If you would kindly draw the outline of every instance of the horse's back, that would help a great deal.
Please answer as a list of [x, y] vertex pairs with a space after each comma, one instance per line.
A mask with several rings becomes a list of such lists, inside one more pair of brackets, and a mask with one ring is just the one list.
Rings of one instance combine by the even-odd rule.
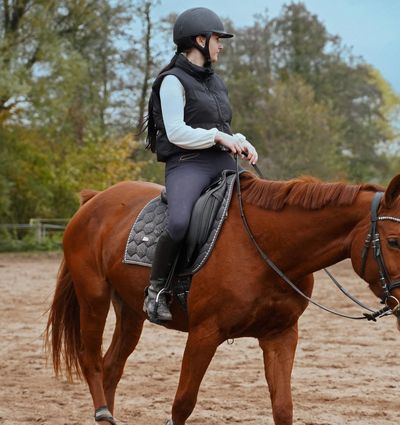
[[72, 244], [74, 251], [86, 248], [89, 241], [92, 248], [97, 244], [104, 247], [104, 242], [108, 240], [119, 242], [124, 238], [128, 237], [130, 227], [141, 210], [147, 202], [160, 194], [162, 186], [154, 183], [135, 181], [125, 181], [116, 184], [103, 191], [96, 193], [91, 192], [92, 196], [85, 200], [70, 221], [64, 233], [64, 251], [66, 254]]
[[[103, 206], [107, 206], [111, 207], [120, 203], [128, 204], [133, 206], [138, 203], [152, 198], [158, 195], [163, 187], [160, 185], [155, 183], [138, 181], [123, 181], [112, 186], [102, 191], [97, 192], [88, 190], [83, 190], [82, 193], [88, 193], [92, 195], [82, 203], [87, 207], [88, 201], [90, 201], [95, 204], [100, 204]], [[82, 206], [78, 211], [78, 213], [82, 210]]]

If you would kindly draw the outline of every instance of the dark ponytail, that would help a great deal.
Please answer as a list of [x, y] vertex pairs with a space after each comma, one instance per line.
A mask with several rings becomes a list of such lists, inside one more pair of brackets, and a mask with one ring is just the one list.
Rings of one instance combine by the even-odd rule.
[[[139, 124], [139, 131], [138, 135], [140, 135], [147, 131], [146, 142], [146, 149], [150, 149], [154, 153], [156, 150], [156, 142], [157, 130], [155, 122], [153, 113], [154, 97], [158, 95], [160, 83], [155, 91], [154, 83], [152, 89], [150, 96], [148, 104], [148, 113], [143, 122]], [[179, 47], [177, 51], [170, 61], [159, 73], [155, 81], [157, 81], [158, 77], [163, 73], [173, 68], [174, 67], [179, 55], [182, 50]]]

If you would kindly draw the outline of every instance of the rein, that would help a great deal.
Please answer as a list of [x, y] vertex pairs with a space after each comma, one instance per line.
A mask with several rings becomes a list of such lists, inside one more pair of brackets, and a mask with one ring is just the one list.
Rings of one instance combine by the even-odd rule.
[[[327, 269], [324, 269], [335, 285], [349, 298], [361, 307], [369, 311], [371, 313], [363, 313], [363, 316], [350, 316], [327, 307], [315, 301], [299, 289], [285, 274], [269, 257], [261, 248], [257, 242], [252, 232], [245, 216], [240, 185], [240, 177], [238, 157], [235, 154], [236, 164], [236, 177], [238, 198], [241, 218], [245, 229], [250, 239], [261, 257], [278, 276], [285, 282], [296, 292], [311, 303], [321, 309], [337, 316], [355, 320], [363, 320], [374, 321], [378, 318], [393, 314], [397, 316], [400, 314], [400, 304], [399, 300], [390, 294], [391, 290], [400, 286], [400, 280], [392, 283], [383, 260], [382, 252], [380, 248], [379, 235], [377, 228], [377, 220], [390, 220], [400, 222], [400, 219], [392, 217], [377, 217], [377, 211], [383, 192], [378, 192], [375, 196], [371, 206], [371, 228], [365, 243], [362, 257], [363, 261], [362, 272], [362, 278], [364, 272], [366, 260], [370, 244], [372, 241], [375, 258], [378, 264], [381, 283], [386, 297], [382, 301], [385, 305], [383, 308], [377, 311], [372, 310], [352, 295], [344, 288], [338, 282]], [[390, 298], [394, 299], [398, 305], [392, 310], [387, 303]], [[264, 178], [258, 167], [254, 164], [253, 166], [260, 178]], [[373, 241], [371, 235], [375, 236]]]

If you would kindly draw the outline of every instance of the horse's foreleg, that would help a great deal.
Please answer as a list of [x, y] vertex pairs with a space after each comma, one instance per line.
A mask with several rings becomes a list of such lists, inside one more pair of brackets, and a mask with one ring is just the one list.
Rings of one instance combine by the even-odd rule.
[[213, 333], [205, 332], [201, 329], [188, 332], [189, 334], [185, 349], [183, 358], [179, 383], [172, 409], [172, 417], [174, 425], [183, 425], [192, 412], [195, 406], [200, 385], [206, 371], [213, 357], [218, 346], [222, 341], [218, 332]]
[[260, 338], [259, 342], [263, 351], [265, 374], [270, 393], [274, 421], [276, 425], [292, 425], [293, 421], [293, 407], [291, 391], [291, 376], [298, 336], [297, 328], [297, 324], [283, 333], [273, 337]]
[[116, 388], [121, 378], [126, 361], [129, 356], [134, 350], [141, 336], [144, 320], [143, 315], [139, 315], [121, 301], [118, 300], [113, 302], [116, 315], [116, 323], [112, 341], [108, 350], [104, 358], [103, 366], [104, 370], [104, 387], [108, 408], [113, 414], [114, 408], [114, 401]]

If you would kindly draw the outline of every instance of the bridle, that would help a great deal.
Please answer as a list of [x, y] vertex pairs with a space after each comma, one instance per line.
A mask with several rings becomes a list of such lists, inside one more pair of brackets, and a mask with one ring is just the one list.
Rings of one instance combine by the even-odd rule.
[[[385, 305], [382, 309], [375, 311], [366, 306], [355, 297], [348, 293], [325, 268], [325, 271], [338, 288], [349, 298], [355, 303], [369, 311], [361, 316], [351, 316], [344, 314], [322, 305], [310, 298], [295, 285], [269, 257], [261, 248], [257, 242], [250, 228], [244, 213], [240, 184], [240, 172], [238, 159], [236, 155], [236, 178], [237, 190], [240, 212], [243, 224], [250, 239], [262, 259], [274, 270], [277, 275], [295, 291], [314, 305], [337, 316], [358, 320], [376, 321], [376, 319], [393, 314], [400, 320], [400, 301], [390, 293], [394, 289], [400, 287], [400, 280], [394, 281], [391, 280], [384, 261], [380, 241], [378, 226], [378, 221], [388, 220], [400, 223], [400, 218], [388, 216], [378, 216], [378, 209], [384, 192], [377, 192], [372, 200], [371, 209], [371, 223], [370, 230], [366, 239], [362, 253], [362, 266], [361, 277], [364, 277], [365, 270], [369, 248], [372, 245], [374, 252], [374, 257], [378, 265], [380, 280], [384, 293], [381, 302]], [[395, 307], [391, 308], [388, 304], [389, 299], [397, 303]], [[258, 168], [254, 167], [258, 175], [263, 178], [262, 174]]]
[[382, 301], [386, 306], [389, 299], [394, 300], [397, 304], [392, 311], [395, 314], [400, 317], [400, 303], [398, 299], [391, 294], [391, 291], [400, 287], [400, 280], [392, 281], [389, 274], [383, 257], [378, 226], [378, 221], [392, 221], [400, 224], [400, 218], [391, 216], [379, 216], [378, 213], [380, 202], [384, 194], [383, 192], [377, 192], [374, 196], [371, 205], [371, 220], [370, 229], [364, 244], [362, 254], [361, 277], [364, 278], [369, 249], [372, 246], [374, 258], [378, 266], [379, 274], [379, 278], [384, 294]]

